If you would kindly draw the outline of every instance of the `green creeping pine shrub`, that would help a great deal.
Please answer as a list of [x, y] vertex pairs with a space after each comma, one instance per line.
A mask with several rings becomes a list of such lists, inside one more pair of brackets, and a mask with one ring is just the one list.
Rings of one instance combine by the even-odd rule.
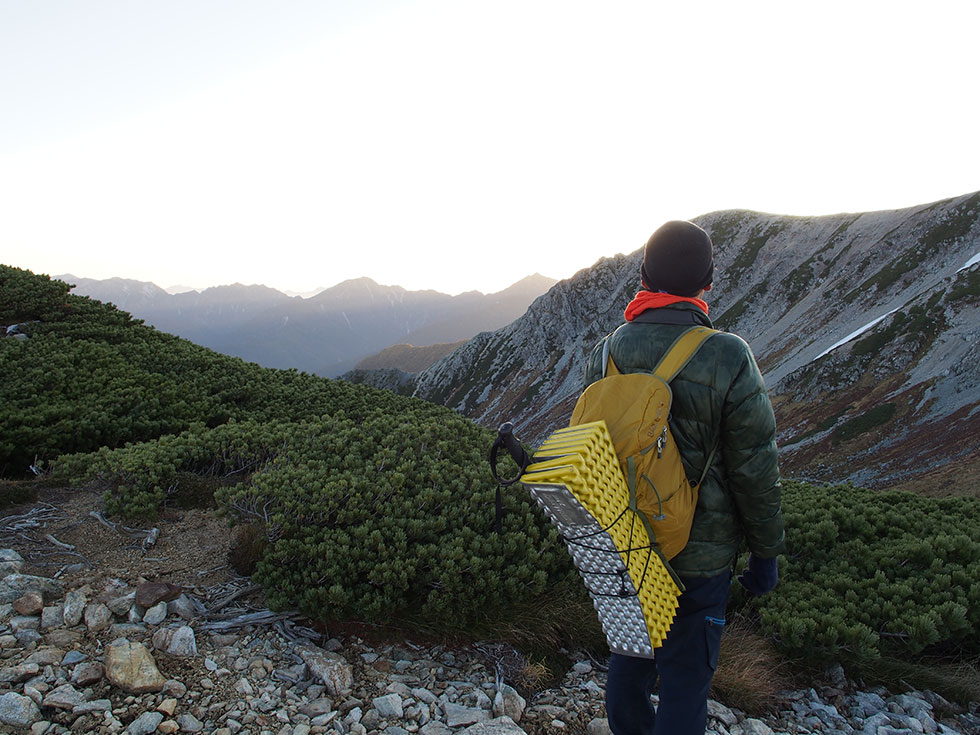
[[296, 441], [312, 430], [303, 424], [279, 424], [234, 421], [212, 429], [197, 423], [178, 435], [165, 435], [154, 441], [131, 444], [112, 450], [104, 448], [92, 453], [61, 456], [52, 463], [52, 475], [76, 486], [93, 486], [105, 490], [105, 505], [107, 512], [128, 517], [149, 517], [155, 515], [167, 500], [179, 492], [182, 477], [231, 477], [242, 475], [244, 479], [274, 457], [289, 442]]
[[435, 423], [417, 412], [378, 412], [362, 422], [333, 417], [317, 431], [291, 443], [247, 483], [217, 491], [216, 498], [248, 520], [257, 519], [264, 524], [271, 542], [253, 577], [264, 585], [271, 607], [296, 609], [319, 620], [406, 621], [424, 628], [461, 629], [495, 619], [507, 621], [507, 610], [527, 601], [572, 590], [585, 594], [562, 541], [519, 487], [504, 491], [505, 514], [502, 534], [492, 534], [495, 488], [486, 466], [486, 451], [492, 440], [491, 433], [456, 415]]
[[785, 653], [813, 660], [869, 660], [884, 654], [900, 657], [923, 652], [955, 651], [975, 656], [980, 650], [980, 499], [964, 497], [933, 499], [902, 492], [875, 492], [846, 485], [819, 487], [786, 480], [783, 497], [787, 550], [780, 569], [780, 583], [773, 593], [749, 602], [740, 591], [733, 594], [736, 604], [757, 606], [765, 633], [772, 635]]
[[316, 421], [322, 416], [342, 413], [355, 420], [383, 405], [394, 413], [410, 409], [436, 419], [452, 412], [445, 408], [371, 388], [321, 378], [292, 370], [273, 370], [226, 356], [148, 327], [112, 306], [66, 293], [69, 285], [4, 265], [0, 268], [0, 321], [27, 323], [28, 341], [0, 338], [0, 476], [23, 477], [32, 463], [43, 463], [63, 454], [90, 453], [104, 447], [112, 449], [180, 433], [197, 424], [214, 428], [232, 420], [281, 423]]

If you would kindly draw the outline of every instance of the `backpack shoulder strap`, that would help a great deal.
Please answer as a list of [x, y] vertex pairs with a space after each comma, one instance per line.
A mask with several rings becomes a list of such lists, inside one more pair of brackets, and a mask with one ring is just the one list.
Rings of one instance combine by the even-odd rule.
[[668, 383], [680, 372], [693, 357], [708, 338], [718, 331], [705, 326], [697, 326], [684, 331], [674, 342], [661, 360], [654, 372], [656, 376]]
[[[698, 326], [687, 330], [678, 337], [668, 350], [655, 370], [655, 374], [669, 384], [672, 379], [680, 372], [709, 338], [718, 331], [704, 326]], [[700, 486], [704, 480], [710, 468], [718, 447], [717, 440], [710, 451], [696, 486]]]

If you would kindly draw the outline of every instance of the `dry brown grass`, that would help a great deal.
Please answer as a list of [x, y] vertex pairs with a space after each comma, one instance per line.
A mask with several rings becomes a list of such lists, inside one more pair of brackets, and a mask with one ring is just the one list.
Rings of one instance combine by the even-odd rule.
[[890, 658], [883, 658], [857, 667], [865, 683], [881, 684], [894, 691], [902, 691], [908, 689], [926, 689], [936, 692], [949, 701], [965, 706], [968, 702], [980, 702], [980, 657], [972, 660], [950, 661], [925, 657], [918, 660], [902, 660]]
[[792, 687], [792, 671], [790, 665], [779, 655], [768, 641], [756, 632], [748, 621], [736, 615], [729, 618], [722, 641], [718, 668], [712, 683], [712, 697], [731, 707], [736, 707], [750, 714], [761, 714], [775, 710], [778, 702], [778, 691]]

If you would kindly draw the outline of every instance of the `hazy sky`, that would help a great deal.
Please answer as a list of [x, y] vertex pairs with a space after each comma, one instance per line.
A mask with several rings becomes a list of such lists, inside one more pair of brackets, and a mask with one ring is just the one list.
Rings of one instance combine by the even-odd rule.
[[662, 2], [374, 0], [0, 0], [0, 262], [46, 273], [98, 278], [117, 276], [199, 287], [241, 281], [300, 291], [361, 276], [414, 289], [496, 291], [535, 271], [561, 279], [607, 255], [633, 251], [664, 221], [732, 207], [799, 215], [898, 208], [980, 190], [978, 1]]

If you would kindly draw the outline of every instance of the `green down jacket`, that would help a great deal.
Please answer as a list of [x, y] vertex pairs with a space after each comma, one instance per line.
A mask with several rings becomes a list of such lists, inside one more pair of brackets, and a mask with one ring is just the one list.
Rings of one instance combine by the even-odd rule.
[[[699, 493], [690, 539], [687, 545], [670, 563], [680, 576], [705, 577], [718, 575], [733, 565], [743, 538], [751, 552], [763, 558], [775, 557], [785, 549], [774, 417], [763, 379], [748, 345], [735, 334], [719, 333], [712, 336], [671, 383], [673, 397], [670, 425], [690, 481], [697, 482], [715, 442], [718, 446]], [[660, 316], [646, 312], [617, 329], [610, 338], [610, 355], [622, 373], [652, 372], [673, 341], [686, 329], [697, 324], [711, 325], [709, 318], [693, 304], [680, 303], [654, 310], [673, 312]], [[591, 353], [586, 370], [585, 387], [602, 377], [602, 342]], [[687, 324], [648, 323], [644, 320], [667, 317], [687, 319]]]

